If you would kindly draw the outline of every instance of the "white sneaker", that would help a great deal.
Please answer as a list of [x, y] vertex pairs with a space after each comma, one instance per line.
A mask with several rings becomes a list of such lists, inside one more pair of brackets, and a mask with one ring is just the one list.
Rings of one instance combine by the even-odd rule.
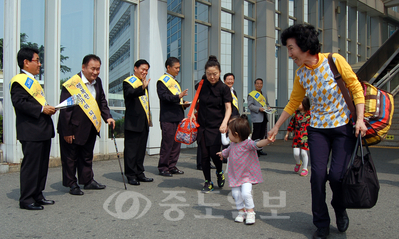
[[256, 213], [252, 211], [253, 212], [247, 212], [246, 219], [246, 225], [251, 225], [255, 223], [255, 215]]
[[241, 223], [245, 220], [246, 216], [246, 212], [243, 211], [239, 211], [237, 217], [235, 218], [235, 222]]

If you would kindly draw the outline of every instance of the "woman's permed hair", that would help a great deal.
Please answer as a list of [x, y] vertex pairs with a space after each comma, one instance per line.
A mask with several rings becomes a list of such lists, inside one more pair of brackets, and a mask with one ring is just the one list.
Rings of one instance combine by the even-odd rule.
[[239, 138], [243, 141], [247, 139], [251, 132], [247, 116], [243, 114], [241, 116], [230, 122], [228, 126], [230, 130], [233, 134], [236, 133], [237, 133]]
[[298, 24], [291, 26], [283, 31], [281, 35], [281, 40], [283, 45], [286, 46], [287, 42], [287, 39], [294, 38], [296, 41], [296, 43], [301, 50], [303, 52], [307, 52], [308, 50], [311, 55], [315, 55], [319, 53], [321, 48], [318, 37], [319, 33], [317, 31], [314, 26], [310, 25]]

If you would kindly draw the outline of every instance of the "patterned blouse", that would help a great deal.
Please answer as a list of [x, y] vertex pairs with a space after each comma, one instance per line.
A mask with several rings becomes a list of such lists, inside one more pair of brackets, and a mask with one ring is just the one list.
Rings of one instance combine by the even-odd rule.
[[[304, 65], [297, 69], [293, 90], [291, 94], [290, 101], [284, 109], [289, 114], [293, 114], [307, 93], [312, 102], [310, 126], [316, 128], [334, 128], [345, 125], [349, 122], [350, 113], [342, 94], [335, 80], [327, 59], [329, 53], [318, 53], [319, 62], [311, 67]], [[351, 67], [341, 55], [334, 53], [333, 59], [339, 71], [346, 86], [352, 95], [355, 104], [364, 103], [364, 97], [362, 87]]]
[[291, 132], [294, 131], [294, 135], [292, 147], [295, 148], [300, 148], [305, 150], [309, 150], [308, 144], [308, 140], [307, 127], [309, 124], [311, 116], [309, 111], [303, 113], [299, 111], [296, 111], [295, 115], [292, 117], [288, 127], [287, 126], [287, 131]]
[[229, 158], [229, 164], [228, 181], [230, 187], [238, 187], [245, 183], [250, 183], [255, 184], [263, 182], [263, 180], [259, 161], [258, 159], [257, 150], [261, 150], [256, 146], [256, 142], [250, 139], [245, 139], [247, 140], [237, 143], [231, 142], [229, 147], [221, 152], [224, 158]]

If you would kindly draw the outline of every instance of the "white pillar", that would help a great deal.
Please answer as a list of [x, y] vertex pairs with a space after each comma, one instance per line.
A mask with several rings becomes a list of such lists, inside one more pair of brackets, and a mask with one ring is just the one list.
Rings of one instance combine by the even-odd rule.
[[[45, 68], [44, 77], [44, 90], [47, 102], [51, 105], [54, 106], [58, 104], [60, 95], [60, 34], [61, 4], [61, 0], [45, 0], [45, 35], [44, 44], [45, 48], [44, 57], [44, 64]], [[50, 157], [60, 157], [59, 148], [59, 138], [57, 133], [54, 139], [52, 139], [52, 145], [50, 155]], [[52, 116], [55, 128], [58, 121], [59, 114], [57, 113]]]
[[161, 133], [159, 119], [159, 113], [160, 109], [159, 105], [159, 101], [156, 90], [156, 84], [159, 77], [162, 76], [165, 71], [164, 64], [167, 58], [167, 0], [146, 0], [141, 2], [140, 1], [139, 14], [139, 32], [140, 50], [139, 54], [140, 58], [149, 61], [150, 67], [147, 77], [151, 79], [148, 89], [150, 105], [152, 116], [153, 127], [150, 127], [149, 137], [147, 144], [147, 152], [149, 155], [158, 154], [160, 149], [161, 137]]
[[20, 12], [21, 4], [20, 0], [4, 0], [4, 19], [8, 19], [4, 23], [3, 57], [5, 59], [10, 59], [3, 62], [4, 81], [3, 86], [4, 95], [3, 128], [3, 138], [5, 146], [4, 151], [4, 156], [5, 162], [14, 163], [20, 163], [22, 156], [21, 144], [16, 140], [16, 118], [10, 95], [9, 84], [12, 77], [19, 73], [19, 68], [17, 64], [17, 53], [20, 48]]
[[349, 37], [350, 41], [348, 44], [348, 50], [350, 53], [347, 60], [349, 64], [353, 64], [357, 63], [357, 39], [358, 31], [357, 12], [357, 8], [355, 7], [349, 7], [348, 10], [348, 39]]
[[[235, 76], [235, 85], [234, 89], [236, 90], [238, 96], [239, 112], [242, 113], [243, 105], [243, 97], [244, 81], [243, 83], [244, 77], [244, 67], [243, 69], [244, 63], [244, 5], [243, 1], [233, 1], [233, 9], [235, 13], [233, 16], [233, 29], [235, 33], [232, 36], [232, 65], [233, 73]], [[252, 79], [248, 79], [247, 85], [252, 83]], [[253, 71], [253, 68], [250, 68], [249, 71]], [[250, 51], [254, 52], [254, 49], [250, 49]], [[253, 55], [252, 53], [248, 55]]]
[[213, 55], [217, 57], [219, 61], [220, 60], [221, 52], [220, 48], [221, 44], [221, 1], [219, 0], [211, 0], [212, 5], [209, 9], [211, 10], [209, 11], [210, 17], [210, 23], [213, 25], [208, 29], [210, 29], [209, 33], [209, 55]]
[[[109, 77], [109, 14], [109, 0], [104, 0], [102, 1], [94, 1], [94, 37], [93, 52], [101, 58], [101, 68], [99, 77], [102, 79], [103, 89], [108, 101]], [[101, 137], [98, 141], [98, 148], [100, 154], [109, 154], [108, 141], [112, 140], [108, 138], [108, 125], [103, 120], [100, 133]]]
[[[324, 27], [323, 34], [324, 34], [322, 42], [323, 44], [323, 48], [322, 52], [337, 52], [338, 50], [338, 39], [337, 18], [336, 7], [339, 6], [339, 2], [335, 0], [330, 0], [332, 1], [324, 1]], [[346, 10], [345, 9], [341, 9], [341, 12]], [[319, 39], [321, 39], [320, 36]]]

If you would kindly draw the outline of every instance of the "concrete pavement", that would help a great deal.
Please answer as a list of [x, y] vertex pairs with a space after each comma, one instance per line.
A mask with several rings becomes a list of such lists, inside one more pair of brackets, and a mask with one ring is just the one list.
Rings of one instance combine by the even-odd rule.
[[[0, 174], [0, 213], [0, 238], [184, 238], [311, 238], [315, 228], [312, 223], [309, 177], [301, 177], [293, 172], [294, 162], [292, 154], [291, 143], [280, 140], [263, 149], [269, 155], [260, 157], [264, 182], [253, 187], [256, 216], [256, 223], [251, 226], [234, 222], [235, 211], [230, 189], [227, 185], [221, 190], [216, 187], [214, 192], [207, 194], [200, 193], [204, 181], [202, 171], [197, 171], [195, 161], [196, 149], [183, 149], [177, 166], [186, 173], [169, 178], [159, 176], [157, 168], [158, 156], [146, 156], [145, 162], [146, 176], [155, 178], [153, 183], [143, 183], [139, 186], [127, 185], [128, 190], [124, 190], [121, 174], [117, 160], [101, 161], [94, 162], [94, 178], [99, 182], [108, 186], [105, 190], [84, 190], [85, 196], [73, 196], [68, 193], [69, 189], [62, 186], [61, 167], [50, 168], [45, 193], [46, 198], [55, 200], [55, 205], [45, 207], [44, 211], [33, 211], [21, 210], [18, 205], [19, 191], [19, 172]], [[399, 148], [370, 148], [376, 166], [381, 187], [378, 203], [374, 208], [363, 210], [348, 210], [350, 225], [347, 233], [339, 233], [336, 227], [333, 210], [329, 204], [331, 220], [330, 238], [398, 238], [399, 180]], [[331, 192], [327, 186], [327, 201], [331, 201]], [[216, 185], [214, 169], [211, 176]]]

